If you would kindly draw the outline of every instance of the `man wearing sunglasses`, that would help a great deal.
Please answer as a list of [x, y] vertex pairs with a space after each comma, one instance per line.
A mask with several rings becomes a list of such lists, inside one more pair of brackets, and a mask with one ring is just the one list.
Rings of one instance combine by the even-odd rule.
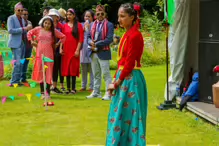
[[108, 92], [107, 91], [108, 86], [112, 81], [112, 79], [110, 73], [110, 65], [109, 61], [111, 60], [111, 54], [110, 47], [109, 45], [113, 42], [114, 28], [113, 24], [106, 19], [105, 18], [105, 10], [104, 6], [100, 5], [99, 4], [96, 8], [96, 16], [97, 20], [93, 23], [90, 34], [88, 36], [88, 42], [90, 50], [90, 53], [92, 61], [91, 64], [94, 77], [94, 89], [91, 95], [87, 96], [87, 98], [101, 97], [100, 89], [101, 87], [101, 82], [102, 74], [106, 84], [106, 88], [104, 97], [101, 99], [106, 100], [110, 100], [110, 96]]
[[13, 55], [13, 60], [17, 61], [13, 64], [14, 66], [14, 68], [12, 74], [12, 78], [10, 82], [10, 86], [13, 87], [13, 84], [23, 85], [21, 83], [21, 75], [23, 67], [22, 63], [21, 65], [21, 60], [24, 59], [25, 51], [25, 36], [27, 32], [27, 31], [31, 29], [31, 26], [25, 26], [25, 20], [21, 17], [23, 12], [23, 6], [20, 2], [16, 4], [14, 8], [15, 14], [8, 17], [7, 24], [9, 35], [8, 47], [10, 47], [12, 51]]

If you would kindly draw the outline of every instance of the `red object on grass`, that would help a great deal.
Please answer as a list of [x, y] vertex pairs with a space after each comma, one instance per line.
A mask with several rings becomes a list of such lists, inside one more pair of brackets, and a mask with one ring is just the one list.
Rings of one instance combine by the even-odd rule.
[[44, 105], [45, 107], [47, 103], [47, 105], [48, 106], [54, 106], [54, 102], [48, 102], [43, 104], [43, 107]]
[[29, 83], [27, 82], [28, 83], [23, 83], [25, 87], [30, 87]]

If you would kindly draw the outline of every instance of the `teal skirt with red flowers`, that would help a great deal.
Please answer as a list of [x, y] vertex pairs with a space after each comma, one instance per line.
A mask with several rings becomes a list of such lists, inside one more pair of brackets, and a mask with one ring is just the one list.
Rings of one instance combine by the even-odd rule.
[[[147, 116], [148, 102], [146, 82], [143, 73], [139, 70], [133, 70], [131, 74], [127, 77], [125, 79], [119, 87], [115, 90], [115, 94], [112, 98], [111, 104], [110, 105], [110, 109], [108, 117], [108, 124], [106, 142], [106, 146], [146, 146], [146, 120]], [[116, 78], [118, 79], [122, 71], [118, 71]]]

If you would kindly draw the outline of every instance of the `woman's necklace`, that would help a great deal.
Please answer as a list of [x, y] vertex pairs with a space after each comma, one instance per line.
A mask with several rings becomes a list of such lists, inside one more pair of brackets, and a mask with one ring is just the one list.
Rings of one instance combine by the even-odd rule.
[[73, 23], [68, 23], [68, 26], [72, 28], [73, 28]]

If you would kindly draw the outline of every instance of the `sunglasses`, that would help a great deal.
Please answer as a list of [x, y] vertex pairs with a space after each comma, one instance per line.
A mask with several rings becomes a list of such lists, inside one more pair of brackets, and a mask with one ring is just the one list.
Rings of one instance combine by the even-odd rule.
[[23, 12], [24, 11], [20, 9], [16, 10], [19, 12]]
[[97, 13], [96, 15], [98, 16], [102, 15], [100, 16], [104, 16], [104, 15], [103, 11], [102, 13]]
[[23, 14], [24, 16], [28, 16], [28, 14]]

